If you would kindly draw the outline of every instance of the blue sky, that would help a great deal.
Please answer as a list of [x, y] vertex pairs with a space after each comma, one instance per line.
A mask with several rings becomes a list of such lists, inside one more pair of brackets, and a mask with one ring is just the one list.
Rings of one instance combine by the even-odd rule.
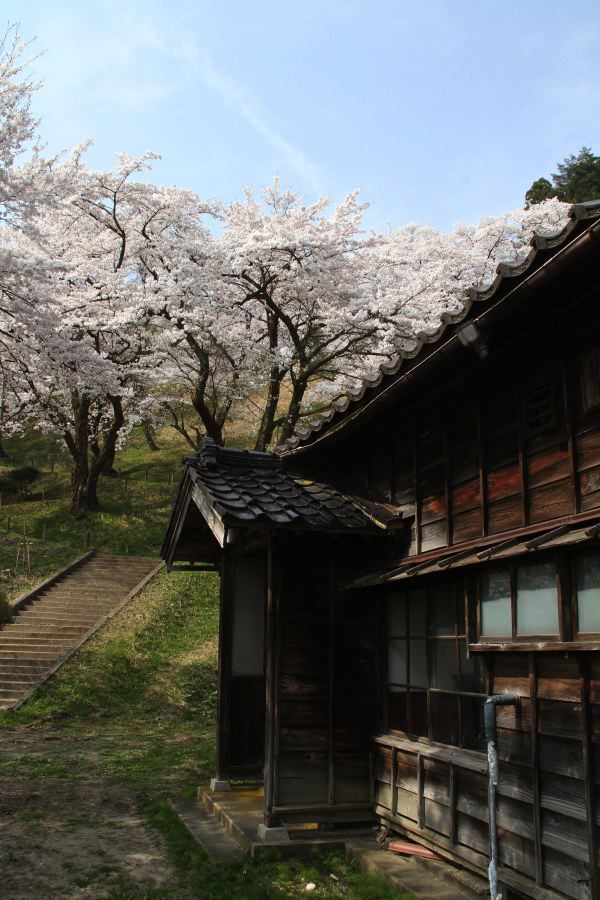
[[519, 206], [532, 179], [554, 171], [556, 162], [585, 144], [600, 154], [600, 4], [595, 0], [502, 0], [306, 0], [289, 4], [276, 0], [169, 0], [77, 0], [4, 0], [4, 20], [19, 22], [24, 37], [35, 37], [42, 54], [34, 66], [44, 84], [35, 100], [35, 112], [42, 117], [41, 132], [51, 151], [67, 148], [90, 136], [96, 141], [89, 162], [97, 167], [111, 166], [114, 151], [162, 153], [150, 178], [228, 200], [238, 196], [244, 184], [258, 189], [278, 174], [308, 199], [327, 193], [337, 200], [358, 186], [371, 206], [367, 222], [377, 228], [418, 220], [444, 227]]

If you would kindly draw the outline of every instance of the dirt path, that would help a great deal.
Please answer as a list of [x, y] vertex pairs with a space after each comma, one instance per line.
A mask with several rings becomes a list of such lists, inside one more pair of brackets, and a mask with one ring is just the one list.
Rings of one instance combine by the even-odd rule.
[[[133, 791], [124, 787], [118, 778], [89, 776], [107, 751], [106, 735], [86, 738], [62, 735], [53, 728], [0, 732], [0, 896], [5, 900], [49, 900], [53, 898], [115, 898], [156, 896], [169, 897], [181, 896], [176, 877], [167, 858], [160, 835], [143, 818]], [[60, 777], [51, 777], [59, 769]]]

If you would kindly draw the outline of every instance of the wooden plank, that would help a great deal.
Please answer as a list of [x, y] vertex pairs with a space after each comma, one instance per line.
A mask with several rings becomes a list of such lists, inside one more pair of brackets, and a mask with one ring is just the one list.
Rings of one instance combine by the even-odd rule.
[[543, 852], [540, 798], [541, 794], [539, 760], [539, 706], [537, 681], [538, 675], [536, 665], [536, 658], [535, 654], [530, 654], [529, 660], [530, 702], [531, 726], [531, 771], [533, 802], [534, 845], [535, 865], [535, 875], [537, 883], [543, 883]]
[[576, 437], [575, 446], [577, 457], [577, 464], [579, 472], [600, 466], [600, 428], [595, 428]]
[[[513, 497], [521, 492], [521, 473], [518, 461], [496, 470], [492, 471], [487, 474], [487, 488], [488, 498], [490, 502], [498, 501], [509, 497]], [[527, 524], [525, 523], [519, 522], [519, 524]]]
[[596, 795], [594, 772], [593, 750], [591, 736], [591, 712], [589, 682], [589, 672], [587, 660], [581, 659], [581, 706], [583, 741], [582, 748], [584, 779], [584, 787], [586, 810], [586, 826], [589, 876], [592, 896], [597, 896], [600, 891], [600, 879], [597, 866], [598, 853], [597, 829], [594, 818]]
[[226, 528], [222, 520], [212, 507], [198, 484], [194, 482], [191, 493], [192, 498], [212, 532], [221, 547], [225, 547], [225, 540]]
[[544, 521], [568, 515], [572, 509], [572, 483], [569, 477], [560, 481], [530, 490], [529, 495], [530, 519], [532, 523]]
[[516, 495], [499, 501], [488, 503], [488, 533], [491, 534], [499, 533], [514, 528], [518, 528], [521, 524], [521, 494]]
[[570, 467], [568, 449], [567, 451], [562, 444], [526, 458], [528, 488], [533, 488], [550, 484], [568, 478], [571, 484], [572, 473]]

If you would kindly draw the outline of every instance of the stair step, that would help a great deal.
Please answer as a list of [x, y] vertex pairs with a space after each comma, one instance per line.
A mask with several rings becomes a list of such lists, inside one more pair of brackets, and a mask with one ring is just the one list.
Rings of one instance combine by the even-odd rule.
[[9, 709], [52, 672], [89, 633], [124, 602], [129, 594], [147, 577], [158, 564], [158, 560], [142, 558], [118, 557], [94, 557], [28, 600], [16, 613], [13, 622], [0, 629], [0, 710]]
[[9, 688], [2, 685], [0, 688], [0, 701], [4, 700], [17, 699], [24, 694], [29, 687], [24, 688], [26, 689], [16, 688]]

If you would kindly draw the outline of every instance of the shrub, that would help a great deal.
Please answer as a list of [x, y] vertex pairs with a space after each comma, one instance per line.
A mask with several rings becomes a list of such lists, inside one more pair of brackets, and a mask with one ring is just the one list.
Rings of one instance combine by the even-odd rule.
[[32, 466], [24, 466], [10, 470], [4, 475], [0, 477], [0, 490], [8, 494], [18, 493], [24, 496], [28, 496], [31, 492], [33, 484], [40, 477], [40, 471]]
[[0, 583], [0, 625], [11, 623], [13, 616], [12, 609], [8, 602], [3, 586]]

